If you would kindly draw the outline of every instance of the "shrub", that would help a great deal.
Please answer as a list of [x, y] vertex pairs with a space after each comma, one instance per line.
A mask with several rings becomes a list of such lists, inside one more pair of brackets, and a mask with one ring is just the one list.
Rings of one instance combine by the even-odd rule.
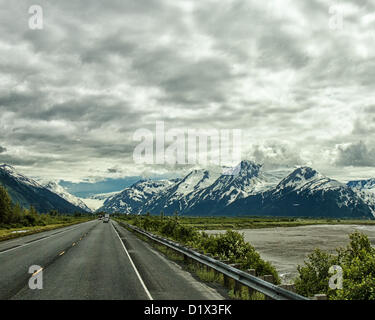
[[[358, 232], [355, 232], [349, 235], [350, 241], [349, 245], [345, 248], [338, 248], [335, 255], [317, 249], [309, 255], [305, 265], [298, 267], [299, 276], [295, 282], [297, 292], [306, 296], [311, 296], [318, 293], [324, 293], [328, 295], [329, 299], [338, 300], [375, 300], [375, 249], [371, 247], [371, 244], [367, 236]], [[332, 265], [339, 265], [343, 270], [343, 289], [334, 290], [329, 288], [329, 280], [331, 276], [328, 271]]]
[[312, 253], [308, 255], [307, 260], [305, 262], [305, 266], [298, 266], [297, 269], [299, 273], [299, 277], [295, 280], [296, 291], [300, 294], [306, 296], [312, 296], [318, 293], [327, 293], [329, 288], [329, 279], [331, 275], [329, 273], [329, 268], [337, 262], [335, 258], [330, 254], [319, 249], [315, 249]]
[[172, 237], [174, 235], [174, 231], [177, 225], [177, 223], [176, 222], [169, 219], [167, 221], [163, 223], [160, 229], [160, 233], [164, 236], [168, 237]]

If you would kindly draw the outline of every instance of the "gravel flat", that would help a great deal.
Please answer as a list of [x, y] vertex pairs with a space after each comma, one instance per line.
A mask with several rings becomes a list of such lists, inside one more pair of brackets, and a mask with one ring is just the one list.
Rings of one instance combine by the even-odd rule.
[[[334, 253], [336, 247], [345, 247], [349, 241], [348, 235], [356, 230], [365, 233], [369, 238], [372, 244], [375, 245], [375, 226], [351, 225], [311, 225], [313, 226], [291, 227], [284, 227], [257, 229], [251, 229], [239, 230], [240, 233], [244, 233], [245, 240], [253, 245], [260, 254], [262, 258], [272, 263], [278, 271], [284, 283], [291, 282], [294, 277], [298, 275], [297, 269], [297, 265], [303, 263], [307, 255], [317, 248]], [[210, 230], [206, 233], [212, 234], [226, 232], [222, 230]]]

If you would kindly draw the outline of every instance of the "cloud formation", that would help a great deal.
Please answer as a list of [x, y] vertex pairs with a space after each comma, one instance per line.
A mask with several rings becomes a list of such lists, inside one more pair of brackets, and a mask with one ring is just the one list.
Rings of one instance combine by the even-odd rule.
[[297, 166], [305, 164], [305, 161], [301, 158], [297, 148], [289, 145], [285, 143], [276, 142], [272, 142], [262, 145], [255, 145], [253, 150], [249, 157], [258, 163], [263, 164], [264, 168], [273, 168], [284, 167], [284, 168]]
[[[43, 8], [44, 25], [42, 30], [31, 30], [28, 26], [30, 0], [9, 1], [0, 0], [0, 39], [0, 137], [7, 150], [1, 151], [0, 161], [19, 166], [27, 174], [74, 181], [149, 174], [164, 174], [186, 168], [136, 165], [131, 157], [136, 144], [131, 138], [138, 128], [154, 129], [156, 121], [164, 121], [167, 128], [237, 128], [243, 131], [243, 153], [273, 166], [310, 164], [328, 175], [336, 167], [349, 165], [360, 168], [370, 163], [375, 146], [374, 127], [375, 119], [373, 85], [375, 78], [375, 3], [370, 0], [351, 1], [335, 5], [331, 1], [265, 0], [192, 1], [118, 0], [85, 2], [72, 0], [55, 2], [40, 0], [39, 5]], [[369, 171], [368, 176], [375, 176], [375, 171]], [[338, 155], [333, 162], [332, 154]]]
[[338, 152], [336, 160], [336, 164], [340, 166], [344, 166], [375, 167], [375, 148], [369, 148], [361, 141], [357, 143], [352, 143], [348, 145], [344, 146], [338, 146]]

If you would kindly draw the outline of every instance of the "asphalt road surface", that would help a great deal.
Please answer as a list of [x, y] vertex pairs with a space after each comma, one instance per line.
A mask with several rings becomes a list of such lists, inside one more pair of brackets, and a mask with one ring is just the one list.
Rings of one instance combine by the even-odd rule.
[[[77, 225], [23, 237], [8, 241], [0, 242], [0, 299], [23, 299], [34, 300], [57, 299], [80, 300], [84, 299], [117, 300], [184, 299], [188, 300], [199, 299], [223, 299], [222, 295], [216, 290], [198, 281], [176, 264], [168, 259], [112, 220], [107, 224], [99, 220], [95, 220]], [[29, 282], [33, 272], [40, 286], [41, 282], [43, 289], [30, 289]], [[34, 265], [41, 267], [29, 272], [29, 268]]]

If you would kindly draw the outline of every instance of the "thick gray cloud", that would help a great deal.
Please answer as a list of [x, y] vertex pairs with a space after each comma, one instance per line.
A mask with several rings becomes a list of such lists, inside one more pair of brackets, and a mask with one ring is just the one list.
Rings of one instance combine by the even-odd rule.
[[0, 153], [3, 153], [7, 151], [8, 150], [4, 147], [0, 146]]
[[336, 161], [336, 164], [342, 166], [357, 166], [361, 167], [362, 166], [375, 167], [375, 148], [368, 148], [364, 142], [360, 141], [360, 142], [347, 145], [348, 146], [338, 146], [338, 153]]
[[[136, 142], [132, 141], [133, 133], [140, 127], [154, 131], [156, 121], [165, 121], [166, 128], [237, 128], [243, 130], [243, 155], [273, 166], [311, 165], [328, 174], [345, 165], [352, 165], [351, 173], [368, 164], [375, 146], [375, 119], [373, 85], [375, 78], [375, 5], [372, 0], [348, 1], [336, 5], [330, 1], [266, 0], [190, 1], [155, 0], [65, 1], [55, 2], [40, 0], [44, 15], [44, 30], [31, 30], [28, 26], [28, 9], [35, 2], [30, 0], [9, 1], [0, 0], [0, 63], [0, 137], [8, 152], [1, 152], [0, 161], [20, 166], [25, 173], [67, 180], [98, 179], [118, 175], [167, 174], [180, 170], [186, 170], [186, 166], [139, 166], [134, 163], [132, 155]], [[343, 20], [342, 29], [333, 22]], [[368, 176], [375, 175], [375, 171], [368, 170]]]
[[251, 154], [250, 153], [250, 158], [256, 162], [264, 165], [264, 168], [291, 167], [305, 164], [305, 162], [301, 159], [296, 147], [294, 146], [290, 146], [286, 143], [274, 142], [270, 142], [263, 145], [255, 145]]

